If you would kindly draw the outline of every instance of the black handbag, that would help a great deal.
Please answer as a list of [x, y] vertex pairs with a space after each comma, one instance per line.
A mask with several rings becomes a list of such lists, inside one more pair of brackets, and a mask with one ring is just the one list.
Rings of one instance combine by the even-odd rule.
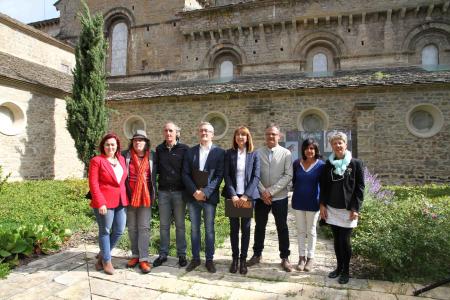
[[91, 192], [89, 191], [88, 191], [85, 196], [85, 198], [91, 200], [92, 198]]

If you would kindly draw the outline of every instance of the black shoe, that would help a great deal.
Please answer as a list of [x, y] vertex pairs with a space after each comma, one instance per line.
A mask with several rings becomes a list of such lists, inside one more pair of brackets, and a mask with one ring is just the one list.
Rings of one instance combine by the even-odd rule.
[[238, 260], [237, 258], [233, 258], [232, 262], [229, 269], [230, 273], [236, 273], [238, 269]]
[[197, 267], [200, 265], [200, 260], [194, 259], [193, 258], [186, 268], [187, 273], [188, 272], [192, 271]]
[[187, 260], [185, 256], [179, 256], [179, 266], [181, 267], [185, 267], [187, 264]]
[[205, 264], [205, 266], [208, 272], [211, 273], [216, 273], [216, 270], [213, 260], [207, 260]]
[[336, 269], [328, 274], [328, 277], [331, 278], [337, 278], [341, 273], [341, 269], [337, 268], [339, 269]]
[[339, 284], [347, 284], [349, 281], [349, 274], [347, 273], [342, 273], [339, 278], [338, 281]]
[[162, 265], [162, 263], [167, 261], [167, 257], [165, 257], [159, 256], [158, 258], [154, 260], [152, 264], [154, 266], [152, 267], [157, 267]]
[[248, 270], [247, 267], [247, 263], [245, 258], [241, 259], [240, 260], [240, 264], [239, 273], [243, 275], [247, 274]]
[[247, 262], [247, 266], [250, 267], [257, 264], [261, 262], [262, 256], [259, 256], [253, 255], [249, 261]]

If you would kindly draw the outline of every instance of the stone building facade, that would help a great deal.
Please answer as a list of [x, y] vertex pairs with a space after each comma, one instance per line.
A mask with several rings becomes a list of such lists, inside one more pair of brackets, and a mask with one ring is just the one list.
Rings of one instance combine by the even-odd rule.
[[11, 173], [10, 180], [35, 179], [61, 179], [83, 176], [83, 164], [78, 160], [73, 140], [66, 129], [66, 109], [64, 97], [70, 95], [72, 84], [72, 77], [69, 72], [74, 66], [75, 62], [73, 48], [31, 27], [21, 23], [4, 15], [0, 14], [0, 150], [2, 154], [0, 161], [4, 174]]
[[[210, 120], [216, 127], [216, 143], [229, 148], [235, 126], [242, 124], [248, 125], [253, 132], [258, 146], [263, 144], [263, 129], [268, 121], [278, 122], [284, 131], [299, 130], [307, 131], [340, 129], [351, 130], [353, 138], [353, 152], [387, 183], [450, 182], [450, 71], [450, 1], [412, 0], [336, 0], [244, 0], [195, 1], [191, 0], [113, 0], [109, 1], [87, 0], [92, 13], [101, 13], [105, 20], [105, 33], [110, 43], [107, 65], [110, 88], [108, 103], [113, 110], [110, 127], [125, 139], [137, 128], [145, 128], [156, 145], [161, 139], [161, 127], [166, 120], [173, 120], [181, 126], [183, 140], [190, 144], [196, 143], [196, 125], [202, 120]], [[80, 8], [79, 1], [60, 0], [55, 4], [61, 13], [57, 38], [74, 44], [80, 29], [76, 14]]]

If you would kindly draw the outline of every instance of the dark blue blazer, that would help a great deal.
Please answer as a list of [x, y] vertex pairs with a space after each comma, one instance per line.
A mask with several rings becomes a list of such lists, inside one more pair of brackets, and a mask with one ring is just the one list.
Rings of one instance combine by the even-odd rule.
[[[256, 151], [246, 154], [245, 176], [244, 185], [244, 195], [255, 200], [261, 197], [257, 188], [260, 180], [260, 162], [259, 155]], [[233, 196], [237, 195], [236, 190], [237, 154], [237, 150], [233, 149], [229, 149], [226, 153], [225, 158], [225, 187], [223, 191], [223, 196], [228, 199], [229, 199]]]
[[[205, 202], [216, 205], [219, 201], [219, 188], [223, 178], [224, 170], [224, 161], [225, 151], [216, 145], [212, 145], [205, 164], [204, 171], [208, 171], [208, 183], [206, 187], [202, 189], [205, 194], [207, 199]], [[183, 163], [183, 172], [182, 177], [188, 201], [196, 201], [193, 195], [197, 188], [192, 178], [192, 171], [195, 169], [199, 170], [199, 156], [200, 146], [196, 145], [188, 150], [185, 155]]]

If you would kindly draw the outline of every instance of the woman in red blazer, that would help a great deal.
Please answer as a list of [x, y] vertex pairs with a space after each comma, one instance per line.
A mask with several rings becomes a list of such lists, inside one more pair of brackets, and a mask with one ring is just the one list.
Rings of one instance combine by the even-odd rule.
[[121, 155], [119, 138], [114, 133], [109, 133], [102, 138], [99, 148], [101, 154], [91, 159], [89, 169], [89, 185], [92, 199], [90, 205], [93, 209], [99, 228], [99, 241], [100, 251], [97, 257], [98, 260], [95, 266], [97, 270], [104, 270], [106, 274], [114, 274], [114, 268], [111, 262], [111, 251], [117, 243], [125, 229], [126, 221], [126, 206], [128, 206], [128, 201], [126, 193], [125, 181], [127, 177], [127, 172], [124, 159]]

